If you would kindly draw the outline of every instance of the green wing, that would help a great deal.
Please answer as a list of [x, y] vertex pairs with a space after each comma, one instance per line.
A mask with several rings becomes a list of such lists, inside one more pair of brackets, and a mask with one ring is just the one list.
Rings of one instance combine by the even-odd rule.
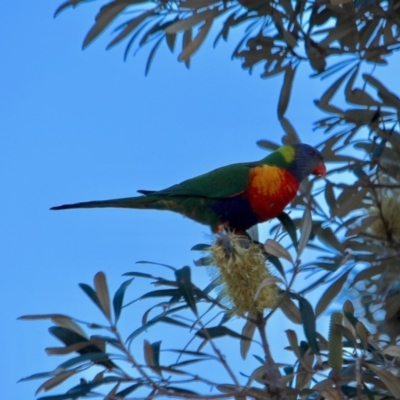
[[226, 166], [187, 180], [160, 191], [138, 191], [141, 193], [153, 196], [187, 196], [213, 198], [226, 198], [234, 196], [244, 192], [247, 188], [250, 175], [250, 170], [258, 163], [241, 163]]

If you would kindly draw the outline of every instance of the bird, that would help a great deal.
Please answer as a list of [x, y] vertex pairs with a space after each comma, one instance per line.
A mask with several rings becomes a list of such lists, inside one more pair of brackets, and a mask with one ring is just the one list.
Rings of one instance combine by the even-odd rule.
[[295, 197], [303, 180], [311, 174], [321, 177], [326, 176], [326, 166], [322, 155], [315, 147], [302, 143], [295, 143], [282, 146], [259, 161], [231, 164], [187, 180], [159, 191], [145, 190], [138, 190], [139, 196], [108, 200], [90, 201], [52, 207], [51, 210], [58, 210], [88, 208], [103, 208], [108, 207], [142, 209], [167, 210], [179, 213], [197, 222], [209, 226], [214, 233], [219, 233], [228, 230], [238, 234], [244, 234], [246, 230], [257, 224], [270, 220], [279, 216]]

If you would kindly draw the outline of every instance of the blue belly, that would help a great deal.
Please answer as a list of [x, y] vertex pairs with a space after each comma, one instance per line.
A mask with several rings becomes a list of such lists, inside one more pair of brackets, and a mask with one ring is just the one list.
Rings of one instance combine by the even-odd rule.
[[259, 222], [260, 222], [259, 218], [252, 210], [249, 203], [248, 199], [239, 197], [231, 197], [233, 198], [221, 199], [216, 199], [211, 206], [212, 210], [219, 216], [221, 223], [227, 223], [230, 228], [236, 230], [245, 231]]

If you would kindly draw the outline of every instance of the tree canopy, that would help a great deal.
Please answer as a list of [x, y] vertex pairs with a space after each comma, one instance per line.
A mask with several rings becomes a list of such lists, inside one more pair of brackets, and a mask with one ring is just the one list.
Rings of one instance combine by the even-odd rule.
[[[202, 253], [194, 265], [211, 270], [210, 284], [202, 288], [191, 280], [191, 268], [160, 265], [166, 272], [160, 276], [139, 270], [126, 273], [127, 279], [111, 297], [104, 272], [95, 276], [93, 286], [80, 284], [81, 288], [103, 314], [106, 322], [104, 326], [61, 314], [41, 314], [21, 317], [25, 319], [50, 319], [54, 324], [49, 331], [65, 345], [47, 349], [48, 354], [70, 354], [70, 358], [52, 371], [36, 374], [23, 379], [46, 379], [37, 391], [48, 390], [89, 370], [95, 371], [91, 380], [82, 379], [63, 394], [41, 397], [45, 399], [74, 399], [96, 395], [109, 399], [148, 398], [160, 397], [217, 399], [222, 398], [284, 398], [369, 399], [400, 398], [399, 362], [400, 296], [398, 265], [400, 254], [400, 97], [374, 76], [375, 67], [386, 65], [399, 46], [400, 3], [396, 1], [302, 1], [280, 0], [266, 2], [257, 0], [225, 1], [218, 0], [156, 1], [114, 0], [102, 6], [83, 42], [85, 48], [115, 20], [122, 21], [107, 49], [126, 41], [125, 57], [138, 48], [149, 46], [146, 74], [163, 41], [173, 53], [178, 46], [178, 59], [188, 67], [193, 56], [209, 35], [214, 35], [214, 45], [221, 39], [228, 40], [232, 28], [242, 35], [232, 55], [243, 60], [243, 69], [253, 70], [257, 64], [263, 64], [262, 78], [283, 74], [284, 78], [277, 108], [277, 116], [284, 130], [283, 143], [298, 143], [302, 139], [286, 116], [296, 71], [301, 63], [308, 63], [314, 72], [310, 79], [334, 78], [314, 104], [327, 115], [315, 123], [315, 129], [322, 139], [318, 147], [329, 167], [326, 180], [307, 180], [289, 209], [273, 224], [267, 242], [260, 244], [254, 228], [245, 239], [229, 234], [216, 235], [213, 244], [196, 244], [193, 249]], [[126, 307], [135, 307], [136, 301], [150, 299], [155, 302], [143, 315], [142, 324], [124, 338], [117, 329]], [[282, 343], [271, 342], [266, 327], [277, 312], [291, 323], [302, 327], [301, 339], [294, 328], [282, 332]], [[126, 305], [124, 299], [131, 286], [140, 279], [156, 287]], [[163, 324], [171, 325], [182, 338], [182, 348], [169, 349], [163, 334]], [[220, 339], [232, 342], [231, 349], [239, 350], [244, 365], [232, 365], [219, 346]], [[328, 335], [318, 331], [316, 321], [325, 312], [332, 316]], [[272, 345], [292, 354], [293, 363], [284, 362], [271, 354]], [[241, 375], [251, 348], [258, 363], [246, 376]], [[85, 2], [81, 0], [69, 0], [56, 9], [56, 14]], [[161, 338], [154, 342], [139, 337], [152, 328]], [[280, 144], [261, 139], [257, 145], [274, 151]], [[316, 291], [321, 295], [315, 306], [306, 298]], [[215, 362], [219, 373], [210, 375], [205, 367]], [[341, 305], [341, 311], [329, 309], [334, 300]], [[232, 321], [241, 322], [240, 332]], [[253, 307], [258, 300], [262, 307]]]

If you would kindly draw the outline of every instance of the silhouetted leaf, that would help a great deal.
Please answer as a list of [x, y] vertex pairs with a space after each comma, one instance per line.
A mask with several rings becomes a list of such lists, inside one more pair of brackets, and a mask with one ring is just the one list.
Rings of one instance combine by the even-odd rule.
[[300, 313], [303, 323], [304, 334], [305, 334], [308, 344], [313, 352], [315, 354], [319, 354], [319, 346], [317, 341], [316, 322], [315, 314], [311, 305], [306, 299], [291, 292], [291, 296], [297, 300], [298, 300]]
[[144, 342], [144, 358], [147, 365], [148, 366], [155, 372], [160, 375], [161, 375], [160, 369], [158, 368], [160, 364], [159, 360], [160, 352], [161, 341], [151, 343], [146, 340]]
[[128, 395], [134, 392], [134, 391], [144, 385], [141, 383], [136, 383], [122, 390], [116, 394], [116, 397], [119, 398], [124, 398]]
[[124, 296], [126, 290], [133, 280], [133, 278], [129, 280], [122, 283], [118, 290], [116, 292], [113, 298], [113, 306], [115, 318], [115, 322], [113, 323], [117, 323], [118, 320], [122, 309]]
[[286, 70], [283, 81], [283, 83], [278, 104], [278, 108], [277, 112], [278, 114], [278, 118], [282, 118], [286, 112], [289, 103], [292, 87], [292, 85], [296, 69], [296, 68], [291, 65], [286, 69]]
[[102, 312], [102, 307], [99, 301], [96, 293], [94, 289], [90, 286], [86, 284], [82, 283], [80, 283], [79, 286], [87, 295], [98, 307]]
[[268, 254], [268, 262], [270, 262], [277, 270], [282, 276], [286, 281], [286, 278], [284, 270], [282, 265], [278, 257], [274, 256], [275, 255]]
[[[113, 1], [103, 6], [102, 6], [99, 12], [96, 17], [96, 22], [89, 31], [86, 36], [83, 43], [83, 48], [87, 47], [116, 17], [130, 4], [128, 2], [120, 1]], [[134, 1], [130, 1], [131, 5]]]
[[182, 31], [186, 31], [192, 28], [196, 25], [206, 20], [213, 20], [217, 15], [222, 12], [217, 7], [212, 9], [208, 9], [194, 14], [188, 18], [179, 20], [172, 24], [168, 26], [164, 31], [169, 34], [176, 33]]
[[178, 326], [187, 328], [191, 328], [191, 325], [186, 324], [182, 322], [176, 320], [170, 317], [166, 316], [166, 314], [168, 314], [173, 313], [177, 311], [177, 309], [170, 309], [170, 310], [162, 315], [154, 318], [150, 320], [144, 325], [132, 332], [128, 337], [126, 341], [128, 343], [129, 343], [136, 337], [140, 334], [145, 331], [152, 326], [160, 322], [162, 322]]
[[308, 207], [306, 209], [304, 213], [303, 219], [301, 227], [301, 236], [299, 241], [298, 250], [297, 249], [299, 258], [302, 253], [308, 242], [310, 235], [312, 227], [312, 220], [311, 213]]
[[190, 267], [186, 266], [181, 269], [176, 271], [175, 272], [176, 281], [181, 294], [184, 298], [187, 304], [192, 310], [196, 315], [197, 313], [196, 303], [193, 290], [193, 286], [191, 280], [191, 272]]
[[248, 320], [245, 324], [241, 332], [242, 336], [246, 337], [248, 339], [244, 340], [242, 339], [240, 342], [240, 353], [242, 358], [245, 359], [247, 355], [249, 349], [251, 345], [253, 336], [256, 328], [256, 325], [250, 320]]
[[351, 270], [349, 269], [336, 280], [325, 290], [316, 307], [315, 314], [317, 317], [323, 313], [335, 297], [339, 294], [343, 287]]
[[[62, 342], [67, 346], [79, 343], [87, 343], [87, 346], [77, 351], [82, 354], [90, 354], [99, 353], [104, 354], [100, 348], [94, 344], [89, 340], [75, 332], [67, 328], [56, 326], [49, 328], [49, 332]], [[106, 360], [98, 362], [110, 369], [116, 367], [114, 363], [110, 360]]]
[[67, 1], [60, 5], [56, 10], [54, 14], [54, 17], [59, 16], [57, 15], [66, 9], [66, 8], [71, 7], [75, 8], [78, 4], [87, 0], [67, 0]]
[[143, 299], [157, 297], [169, 297], [174, 296], [172, 297], [179, 296], [180, 298], [181, 294], [181, 293], [179, 289], [162, 289], [158, 290], [155, 290], [147, 293], [143, 295], [139, 298], [140, 300]]
[[200, 330], [196, 332], [196, 336], [198, 336], [205, 339], [212, 338], [212, 339], [225, 336], [229, 336], [235, 338], [245, 340], [249, 340], [249, 338], [234, 331], [230, 329], [225, 326], [214, 326], [216, 327], [211, 327], [206, 329], [207, 333], [204, 332], [204, 330]]
[[198, 49], [201, 45], [205, 39], [212, 25], [213, 20], [214, 19], [210, 18], [205, 21], [205, 22], [203, 26], [201, 27], [199, 32], [195, 38], [187, 44], [183, 50], [178, 57], [179, 62], [180, 61], [185, 61], [189, 59]]
[[106, 49], [108, 50], [121, 41], [125, 38], [132, 32], [144, 21], [150, 16], [154, 14], [155, 13], [155, 9], [151, 9], [153, 10], [148, 10], [141, 14], [124, 23], [124, 27], [120, 33], [107, 45]]
[[[297, 251], [298, 246], [297, 239], [296, 227], [292, 220], [287, 213], [283, 212], [277, 217], [280, 222], [287, 232], [292, 241], [293, 244]], [[298, 139], [298, 141], [296, 143], [300, 141]]]
[[47, 391], [57, 386], [73, 375], [79, 371], [76, 368], [75, 370], [65, 371], [61, 372], [55, 376], [48, 380], [43, 383], [37, 390], [35, 394], [37, 394], [36, 395], [42, 391]]
[[377, 89], [379, 97], [382, 99], [385, 105], [388, 105], [400, 110], [400, 99], [398, 96], [391, 92], [381, 83], [375, 78], [371, 75], [367, 74], [363, 74], [363, 79], [371, 85], [375, 87]]
[[160, 37], [160, 38], [153, 47], [149, 54], [148, 59], [146, 65], [145, 71], [145, 75], [147, 76], [150, 70], [150, 68], [157, 50], [160, 45], [161, 45], [163, 38], [164, 37]]

